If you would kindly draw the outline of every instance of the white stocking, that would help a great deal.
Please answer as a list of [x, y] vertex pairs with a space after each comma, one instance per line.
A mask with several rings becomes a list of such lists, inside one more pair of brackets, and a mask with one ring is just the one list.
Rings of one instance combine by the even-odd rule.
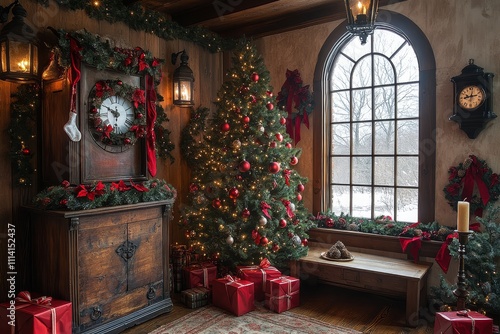
[[64, 126], [64, 130], [67, 134], [71, 141], [80, 141], [81, 139], [81, 133], [77, 127], [76, 124], [76, 120], [77, 114], [74, 112], [70, 111], [69, 113], [69, 117], [68, 121]]

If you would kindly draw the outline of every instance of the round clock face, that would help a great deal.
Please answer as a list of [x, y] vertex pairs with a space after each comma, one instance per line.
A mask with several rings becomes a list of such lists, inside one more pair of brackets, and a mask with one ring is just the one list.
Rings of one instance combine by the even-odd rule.
[[484, 102], [485, 98], [485, 94], [484, 90], [480, 87], [475, 85], [469, 85], [461, 90], [458, 97], [458, 103], [460, 107], [466, 110], [473, 110], [477, 108]]
[[88, 103], [89, 109], [88, 113], [89, 129], [96, 144], [105, 150], [111, 152], [122, 152], [129, 149], [139, 138], [144, 138], [146, 134], [145, 99], [145, 92], [139, 88], [128, 85], [119, 80], [102, 80], [97, 82], [90, 91]]
[[119, 96], [111, 96], [103, 101], [100, 107], [99, 112], [99, 117], [101, 118], [103, 125], [107, 127], [111, 125], [115, 134], [123, 134], [129, 131], [134, 122], [135, 116], [132, 103], [124, 98]]

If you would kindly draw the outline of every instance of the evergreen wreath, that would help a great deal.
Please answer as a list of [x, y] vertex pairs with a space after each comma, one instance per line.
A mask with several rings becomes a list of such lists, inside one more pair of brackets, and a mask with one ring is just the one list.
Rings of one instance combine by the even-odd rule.
[[[101, 80], [93, 87], [89, 94], [89, 99], [92, 103], [89, 115], [89, 123], [94, 127], [94, 131], [101, 134], [99, 140], [108, 145], [133, 145], [138, 138], [143, 138], [147, 132], [146, 127], [145, 92], [141, 89], [124, 83], [120, 80]], [[128, 131], [124, 133], [115, 133], [111, 124], [106, 125], [97, 111], [101, 108], [102, 102], [112, 96], [122, 97], [132, 102], [134, 114], [134, 119]]]
[[[444, 188], [445, 197], [453, 210], [457, 211], [457, 202], [463, 200], [470, 203], [470, 211], [477, 216], [481, 216], [483, 210], [488, 203], [497, 201], [500, 195], [500, 186], [498, 174], [492, 172], [491, 168], [489, 168], [485, 161], [480, 159], [473, 155], [468, 155], [470, 156], [457, 166], [450, 167], [448, 171], [449, 175], [448, 179], [449, 183]], [[472, 193], [476, 186], [479, 194]]]

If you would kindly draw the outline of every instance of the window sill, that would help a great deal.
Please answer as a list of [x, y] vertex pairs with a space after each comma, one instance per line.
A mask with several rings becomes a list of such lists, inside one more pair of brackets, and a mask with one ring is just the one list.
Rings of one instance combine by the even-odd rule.
[[[402, 253], [401, 245], [398, 236], [392, 236], [380, 235], [369, 233], [323, 228], [314, 228], [309, 231], [309, 241], [311, 242], [322, 243], [332, 245], [337, 241], [340, 240], [347, 246], [367, 249], [371, 249], [384, 252]], [[443, 242], [431, 240], [423, 240], [419, 254], [420, 256], [434, 258], [442, 245]], [[409, 254], [408, 258], [412, 258]]]

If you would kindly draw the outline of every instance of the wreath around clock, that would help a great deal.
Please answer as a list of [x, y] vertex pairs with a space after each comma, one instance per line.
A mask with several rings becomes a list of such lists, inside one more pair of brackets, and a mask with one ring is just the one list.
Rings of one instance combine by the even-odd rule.
[[[453, 210], [457, 211], [457, 202], [463, 200], [470, 203], [470, 212], [478, 216], [482, 216], [482, 210], [486, 207], [488, 203], [497, 201], [500, 195], [500, 184], [498, 174], [492, 172], [491, 168], [489, 168], [485, 161], [480, 159], [473, 155], [468, 155], [470, 156], [457, 166], [450, 167], [448, 171], [449, 175], [448, 179], [449, 183], [444, 188], [445, 197]], [[475, 187], [479, 195], [473, 193]]]
[[[89, 94], [89, 103], [90, 107], [89, 114], [89, 128], [91, 132], [98, 135], [96, 139], [106, 145], [121, 146], [130, 146], [134, 145], [137, 139], [145, 137], [147, 130], [146, 131], [145, 91], [141, 89], [124, 83], [120, 80], [102, 80], [95, 83]], [[105, 126], [98, 112], [101, 106], [102, 102], [112, 96], [118, 96], [128, 100], [132, 103], [135, 117], [131, 126], [127, 132], [123, 133], [114, 133], [111, 125]]]

